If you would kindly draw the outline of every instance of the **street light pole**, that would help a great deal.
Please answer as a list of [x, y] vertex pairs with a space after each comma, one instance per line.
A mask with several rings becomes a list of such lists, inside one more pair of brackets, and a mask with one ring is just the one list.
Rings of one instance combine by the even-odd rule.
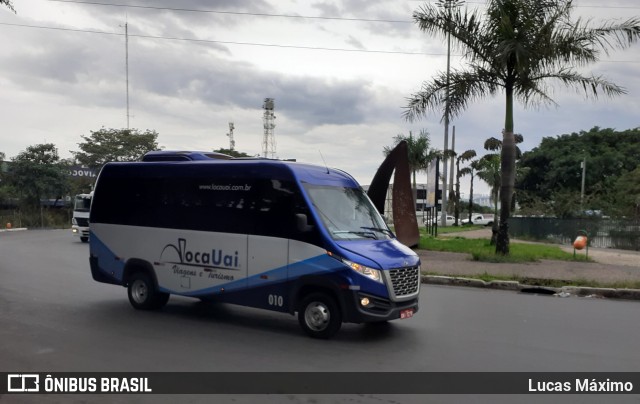
[[[446, 227], [446, 217], [448, 208], [447, 187], [447, 165], [448, 135], [449, 129], [450, 107], [449, 101], [450, 97], [450, 59], [451, 39], [450, 28], [447, 33], [447, 53], [446, 76], [446, 91], [444, 125], [444, 144], [443, 167], [442, 207], [441, 208], [441, 225]], [[438, 7], [445, 7], [447, 11], [447, 20], [450, 24], [452, 13], [452, 8], [457, 7], [463, 3], [459, 0], [440, 0], [436, 3]]]
[[582, 212], [584, 209], [583, 205], [584, 199], [585, 187], [586, 167], [586, 155], [585, 153], [584, 159], [581, 163], [582, 173], [581, 195], [580, 203]]

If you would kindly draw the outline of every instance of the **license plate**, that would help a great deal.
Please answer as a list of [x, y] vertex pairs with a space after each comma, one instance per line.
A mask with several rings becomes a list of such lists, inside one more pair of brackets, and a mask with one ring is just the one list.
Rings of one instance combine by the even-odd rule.
[[405, 309], [400, 312], [400, 318], [403, 319], [410, 318], [412, 317], [414, 313], [413, 309]]

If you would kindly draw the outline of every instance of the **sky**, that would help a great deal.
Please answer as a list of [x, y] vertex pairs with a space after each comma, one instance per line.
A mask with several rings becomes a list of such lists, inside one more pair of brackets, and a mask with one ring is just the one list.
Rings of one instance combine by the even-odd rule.
[[[402, 117], [407, 98], [435, 73], [446, 70], [447, 48], [442, 38], [426, 36], [412, 21], [412, 13], [426, 3], [421, 1], [385, 0], [296, 1], [292, 0], [182, 0], [98, 0], [94, 1], [14, 0], [15, 13], [0, 5], [0, 104], [0, 149], [9, 159], [34, 144], [55, 143], [62, 158], [70, 158], [84, 137], [101, 128], [127, 128], [126, 23], [128, 34], [129, 124], [132, 129], [158, 131], [158, 144], [166, 149], [209, 150], [229, 147], [229, 122], [234, 122], [235, 149], [253, 155], [262, 155], [264, 98], [274, 98], [276, 156], [340, 168], [352, 174], [363, 185], [369, 184], [383, 158], [382, 148], [392, 145], [395, 135], [428, 131], [433, 148], [444, 149], [444, 127], [439, 116], [431, 114], [411, 123]], [[587, 100], [574, 90], [556, 86], [549, 89], [558, 106], [525, 109], [519, 104], [515, 110], [515, 132], [524, 135], [523, 152], [538, 146], [542, 138], [601, 127], [622, 130], [640, 127], [640, 44], [612, 52], [587, 70], [625, 87], [628, 94], [611, 99]], [[504, 120], [504, 96], [474, 101], [465, 112], [451, 121], [450, 138], [455, 126], [455, 151], [473, 150], [482, 156], [484, 139], [500, 136]], [[640, 15], [640, 4], [635, 0], [606, 1], [576, 0], [576, 17], [593, 18], [594, 23]], [[451, 58], [451, 68], [464, 68], [464, 61], [454, 48]], [[484, 0], [465, 2], [466, 7], [483, 10]], [[475, 182], [475, 193], [488, 193], [487, 185]], [[419, 174], [418, 182], [426, 181], [426, 174]], [[462, 183], [463, 190], [469, 186], [466, 178]]]

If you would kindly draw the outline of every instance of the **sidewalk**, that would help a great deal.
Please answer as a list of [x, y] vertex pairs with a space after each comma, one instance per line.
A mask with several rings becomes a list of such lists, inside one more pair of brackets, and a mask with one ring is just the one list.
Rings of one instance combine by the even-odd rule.
[[[596, 281], [602, 284], [612, 284], [616, 282], [635, 281], [640, 281], [640, 252], [597, 248], [590, 248], [588, 256], [596, 262], [582, 262], [547, 260], [530, 263], [491, 263], [472, 261], [470, 254], [417, 250], [422, 262], [422, 271], [431, 274], [436, 274], [441, 276], [426, 277], [425, 281], [429, 283], [450, 284], [460, 284], [472, 286], [493, 287], [520, 290], [529, 285], [521, 285], [517, 286], [513, 283], [489, 285], [481, 281], [477, 282], [456, 281], [448, 278], [466, 278], [486, 274], [496, 276], [527, 278], [533, 280], [559, 280], [571, 284], [575, 281]], [[482, 229], [473, 231], [447, 234], [442, 237], [491, 238], [491, 229]], [[609, 295], [609, 297], [621, 297], [613, 293], [601, 290], [595, 291], [591, 288], [580, 288], [584, 290], [572, 290], [573, 294], [592, 294]], [[572, 253], [574, 249], [570, 246], [561, 246], [564, 250]], [[629, 293], [616, 293], [621, 296], [629, 299]], [[640, 290], [631, 294], [640, 298]], [[512, 239], [512, 243], [525, 242]], [[579, 254], [586, 254], [582, 250]], [[556, 292], [563, 292], [559, 288]]]

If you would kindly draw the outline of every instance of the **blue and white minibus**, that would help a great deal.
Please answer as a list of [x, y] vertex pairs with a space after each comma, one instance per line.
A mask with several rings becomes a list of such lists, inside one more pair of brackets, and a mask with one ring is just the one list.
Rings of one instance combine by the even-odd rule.
[[420, 261], [414, 251], [399, 242], [354, 178], [340, 170], [288, 161], [255, 158], [241, 159], [212, 153], [159, 151], [149, 153], [139, 162], [107, 163], [100, 173], [95, 187], [90, 215], [90, 265], [93, 278], [97, 281], [127, 287], [129, 301], [135, 309], [158, 309], [165, 305], [172, 294], [297, 314], [302, 329], [313, 338], [331, 338], [344, 323], [379, 322], [410, 317], [417, 311], [420, 285]]

